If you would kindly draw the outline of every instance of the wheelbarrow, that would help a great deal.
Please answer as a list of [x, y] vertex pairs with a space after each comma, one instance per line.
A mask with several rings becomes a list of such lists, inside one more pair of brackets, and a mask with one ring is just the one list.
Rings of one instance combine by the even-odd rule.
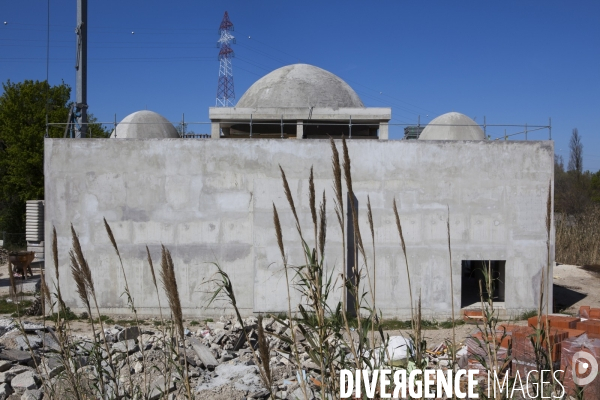
[[9, 261], [14, 267], [14, 272], [21, 274], [22, 278], [25, 280], [27, 277], [27, 272], [33, 278], [33, 274], [30, 266], [35, 257], [35, 253], [31, 251], [21, 251], [19, 252], [13, 252], [9, 253]]

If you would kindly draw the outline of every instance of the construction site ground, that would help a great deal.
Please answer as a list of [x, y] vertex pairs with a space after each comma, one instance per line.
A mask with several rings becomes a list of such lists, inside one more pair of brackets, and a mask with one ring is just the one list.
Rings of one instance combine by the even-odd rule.
[[[600, 307], [600, 273], [589, 271], [581, 267], [572, 265], [559, 264], [554, 267], [554, 299], [555, 311], [571, 315], [577, 315], [580, 305], [587, 305], [595, 308]], [[434, 329], [426, 329], [424, 334], [429, 347], [433, 348], [446, 340], [452, 340], [452, 328], [438, 328]], [[0, 267], [0, 299], [10, 299], [10, 281], [8, 271], [8, 265], [5, 261]], [[91, 337], [92, 333], [90, 324], [84, 320], [73, 321], [71, 326], [75, 334]], [[455, 327], [456, 341], [462, 343], [468, 335], [477, 329], [476, 325], [470, 324], [465, 324]], [[128, 325], [134, 323], [132, 314], [125, 315], [111, 315], [107, 325], [114, 324]], [[202, 328], [206, 321], [199, 319], [186, 319], [186, 327], [192, 331]], [[158, 322], [158, 318], [141, 315], [142, 325], [153, 328]], [[391, 336], [402, 335], [408, 336], [409, 331], [404, 329], [388, 329], [383, 332]], [[27, 320], [34, 322], [42, 322], [42, 317], [33, 317], [27, 316]], [[22, 299], [33, 300], [33, 293], [23, 295]], [[40, 273], [39, 269], [33, 269], [34, 278], [39, 277]], [[518, 321], [518, 319], [510, 322], [518, 324], [526, 324], [526, 320]], [[0, 314], [0, 316], [10, 316], [10, 314]]]

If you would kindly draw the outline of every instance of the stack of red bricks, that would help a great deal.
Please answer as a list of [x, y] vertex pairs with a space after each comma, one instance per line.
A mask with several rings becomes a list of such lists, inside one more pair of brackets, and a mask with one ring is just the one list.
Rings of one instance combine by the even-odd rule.
[[[498, 349], [498, 359], [501, 363], [508, 359], [508, 349], [512, 347], [512, 363], [511, 367], [513, 376], [517, 370], [522, 377], [530, 371], [537, 369], [535, 352], [532, 340], [541, 340], [540, 346], [547, 351], [549, 342], [551, 350], [551, 362], [558, 368], [558, 363], [564, 364], [565, 360], [562, 349], [567, 346], [567, 356], [572, 353], [573, 344], [580, 338], [592, 339], [597, 338], [600, 344], [600, 308], [594, 308], [582, 306], [580, 310], [580, 317], [589, 319], [581, 322], [580, 318], [563, 315], [544, 315], [540, 317], [536, 316], [528, 319], [528, 326], [500, 325], [496, 334], [496, 344], [500, 345]], [[467, 339], [466, 343], [469, 354], [469, 368], [482, 369], [482, 365], [476, 360], [475, 354], [487, 359], [487, 354], [482, 334], [478, 333]], [[464, 313], [464, 319], [481, 321], [482, 315]], [[541, 328], [541, 337], [536, 334], [537, 328]], [[596, 354], [600, 354], [600, 346], [596, 352]], [[488, 341], [493, 341], [490, 336]], [[600, 399], [600, 395], [594, 399]]]
[[463, 320], [463, 321], [467, 323], [474, 324], [484, 323], [485, 321], [483, 311], [479, 310], [472, 310], [464, 309], [466, 310], [462, 310]]
[[[563, 329], [576, 329], [576, 324], [581, 320], [576, 317], [565, 316], [561, 315], [543, 315], [539, 320], [541, 324], [541, 328], [546, 328], [546, 320], [549, 327]], [[537, 327], [538, 321], [538, 316], [535, 316], [528, 319], [528, 325], [535, 328]]]
[[[584, 379], [590, 377], [594, 372], [592, 366], [593, 362], [579, 355], [575, 356], [577, 352], [587, 354], [596, 361], [596, 365], [600, 365], [600, 339], [596, 338], [591, 338], [585, 335], [575, 338], [570, 338], [562, 342], [561, 364], [560, 368], [563, 372], [563, 383], [567, 395], [571, 396], [575, 396], [576, 388], [576, 383], [573, 379], [573, 370], [575, 370], [575, 376], [579, 379]], [[584, 400], [596, 400], [600, 399], [600, 375], [596, 374], [596, 377], [584, 385], [582, 381], [577, 382], [578, 386], [583, 386]]]
[[531, 327], [519, 327], [513, 331], [512, 335], [513, 339], [512, 353], [513, 359], [513, 375], [518, 370], [521, 376], [526, 375], [529, 370], [536, 369], [536, 356], [533, 342], [538, 347], [537, 341], [539, 341], [539, 346], [547, 352], [550, 344], [551, 354], [550, 352], [551, 362], [556, 363], [560, 360], [561, 352], [561, 342], [568, 338], [569, 334], [567, 331], [555, 328], [551, 328], [540, 335], [536, 335], [536, 331]]
[[595, 338], [600, 338], [600, 308], [593, 308], [589, 306], [580, 306], [579, 314], [582, 320], [577, 323], [576, 329], [585, 330], [588, 336]]
[[478, 356], [485, 360], [489, 367], [491, 367], [491, 363], [487, 355], [491, 348], [489, 350], [486, 343], [489, 343], [490, 346], [494, 346], [496, 353], [496, 357], [501, 367], [508, 361], [508, 353], [511, 341], [511, 337], [506, 334], [504, 330], [498, 330], [496, 333], [495, 344], [492, 335], [488, 335], [488, 341], [484, 340], [484, 336], [482, 332], [477, 332], [466, 339], [465, 344], [467, 346], [468, 354], [468, 359], [469, 369], [479, 369], [481, 374], [487, 370], [479, 361], [475, 356]]
[[600, 320], [600, 308], [592, 308], [589, 306], [582, 306], [581, 305], [579, 314], [581, 318], [590, 319], [596, 319]]
[[587, 320], [578, 322], [576, 328], [580, 330], [584, 330], [590, 337], [600, 338], [600, 320], [595, 320], [589, 319]]
[[[560, 315], [545, 315], [540, 318], [536, 316], [528, 319], [528, 326], [511, 327], [512, 345], [512, 374], [515, 375], [517, 370], [521, 376], [526, 375], [528, 371], [533, 370], [537, 368], [535, 350], [531, 339], [540, 341], [540, 347], [548, 351], [548, 341], [551, 349], [551, 360], [557, 367], [561, 357], [561, 343], [568, 338], [581, 336], [585, 331], [575, 329], [580, 318]], [[540, 322], [542, 332], [541, 336], [536, 336], [536, 330]]]

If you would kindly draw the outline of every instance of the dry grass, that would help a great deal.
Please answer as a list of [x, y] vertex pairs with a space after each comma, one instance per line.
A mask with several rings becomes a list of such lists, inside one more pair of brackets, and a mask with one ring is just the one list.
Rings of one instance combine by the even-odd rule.
[[409, 295], [411, 307], [412, 319], [414, 322], [415, 318], [413, 311], [414, 305], [413, 299], [412, 288], [410, 277], [410, 273], [407, 255], [406, 250], [406, 246], [403, 234], [402, 227], [396, 203], [396, 199], [394, 197], [393, 204], [393, 210], [395, 217], [396, 224], [400, 239], [400, 242], [404, 257], [405, 261], [407, 277], [409, 290]]
[[556, 238], [556, 261], [564, 264], [583, 265], [589, 265], [600, 264], [600, 205], [594, 205], [587, 208], [583, 213], [576, 215], [555, 214]]
[[[185, 343], [185, 339], [183, 323], [183, 317], [176, 279], [175, 277], [174, 266], [171, 255], [169, 250], [162, 246], [161, 263], [161, 269], [160, 273], [164, 290], [167, 295], [167, 298], [171, 312], [172, 317], [175, 324], [178, 335], [176, 335], [183, 346]], [[184, 380], [188, 398], [192, 398], [191, 390], [189, 381], [188, 372], [187, 358], [184, 354], [183, 358], [185, 367], [183, 372]]]
[[[85, 258], [79, 238], [73, 226], [71, 226], [72, 244], [68, 259], [71, 274], [75, 283], [76, 292], [86, 308], [89, 322], [92, 330], [92, 342], [83, 340], [74, 335], [70, 325], [69, 310], [64, 304], [61, 294], [59, 275], [59, 261], [56, 230], [53, 230], [52, 247], [55, 277], [52, 295], [46, 284], [46, 279], [42, 281], [42, 293], [48, 315], [56, 315], [54, 331], [59, 348], [56, 352], [57, 360], [63, 366], [63, 371], [50, 380], [46, 362], [36, 363], [35, 368], [42, 381], [42, 389], [46, 397], [52, 399], [70, 398], [81, 399], [110, 398], [148, 398], [151, 391], [151, 383], [144, 372], [143, 382], [132, 379], [130, 359], [126, 356], [127, 372], [116, 368], [117, 364], [113, 357], [114, 349], [109, 349], [109, 342], [104, 333], [104, 323], [109, 321], [106, 316], [100, 315], [92, 273], [93, 269]], [[161, 275], [171, 310], [172, 317], [166, 324], [161, 315], [162, 334], [159, 340], [159, 347], [163, 349], [165, 355], [164, 364], [154, 362], [151, 369], [164, 378], [165, 385], [162, 398], [167, 398], [167, 385], [176, 371], [182, 378], [186, 398], [193, 398], [187, 371], [187, 358], [183, 358], [184, 367], [182, 367], [179, 343], [183, 343], [183, 321], [173, 263], [169, 251], [163, 247]], [[132, 324], [139, 328], [140, 324], [126, 280], [125, 268], [122, 262], [119, 250], [110, 228], [105, 220], [105, 227], [120, 263], [120, 268], [125, 279], [125, 291], [134, 319]], [[153, 263], [147, 247], [148, 260], [160, 305], [160, 300]], [[86, 359], [90, 368], [83, 373], [79, 370], [82, 356]], [[20, 310], [17, 310], [18, 327], [22, 327]], [[25, 340], [31, 354], [35, 355], [25, 334]], [[143, 349], [141, 358], [145, 360]]]
[[326, 200], [325, 191], [323, 191], [322, 201], [320, 204], [319, 217], [320, 221], [318, 234], [319, 252], [320, 250], [321, 259], [323, 259], [325, 251], [326, 235], [327, 226], [326, 209]]

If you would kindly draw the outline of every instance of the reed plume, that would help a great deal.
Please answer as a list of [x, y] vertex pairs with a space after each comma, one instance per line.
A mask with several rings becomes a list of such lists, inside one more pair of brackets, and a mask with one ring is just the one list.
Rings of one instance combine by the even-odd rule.
[[373, 252], [373, 282], [371, 288], [371, 281], [369, 280], [370, 289], [373, 294], [372, 297], [373, 305], [374, 310], [375, 308], [375, 304], [376, 276], [375, 271], [376, 273], [376, 261], [375, 240], [374, 227], [372, 211], [370, 200], [370, 196], [367, 196], [367, 217], [369, 225], [371, 235]]
[[[273, 202], [273, 219], [277, 242], [280, 250], [285, 273], [287, 294], [288, 312], [288, 318], [292, 339], [292, 350], [297, 361], [300, 361], [299, 352], [297, 346], [294, 323], [292, 318], [291, 303], [290, 284], [288, 271], [287, 258], [285, 255], [285, 251], [283, 243], [282, 231], [277, 209]], [[306, 398], [306, 386], [304, 380], [301, 380], [300, 385], [302, 391]]]
[[[163, 337], [163, 342], [166, 335], [166, 326], [162, 311], [162, 306], [156, 278], [155, 270], [150, 252], [148, 246], [146, 246], [147, 255], [147, 259], [149, 264], [152, 278], [155, 289], [159, 307], [159, 311], [161, 326], [161, 330]], [[168, 380], [170, 380], [171, 375], [171, 371], [168, 367], [169, 361], [169, 356], [165, 351], [164, 358], [164, 367], [168, 369], [167, 378], [165, 382], [164, 392], [168, 391]]]
[[330, 138], [330, 142], [332, 150], [332, 167], [334, 179], [333, 181], [334, 187], [335, 205], [335, 209], [339, 224], [342, 230], [342, 235], [344, 235], [344, 220], [343, 216], [344, 212], [344, 206], [342, 190], [342, 176], [340, 160], [338, 151], [332, 138]]
[[[167, 298], [170, 308], [177, 330], [178, 335], [183, 347], [185, 348], [185, 336], [184, 332], [182, 311], [174, 269], [174, 264], [169, 250], [162, 244], [161, 263], [161, 272], [160, 272], [164, 290], [167, 294]], [[187, 392], [188, 398], [192, 399], [190, 384], [189, 382], [187, 358], [184, 352], [183, 358], [184, 362], [184, 382]]]
[[72, 239], [72, 248], [71, 254], [75, 257], [78, 264], [81, 277], [84, 281], [87, 289], [92, 296], [95, 297], [95, 291], [92, 274], [88, 264], [83, 254], [77, 233], [76, 233], [72, 224], [71, 223]]
[[170, 252], [164, 245], [162, 245], [161, 262], [161, 269], [160, 274], [164, 290], [167, 296], [168, 303], [176, 325], [179, 336], [183, 341], [184, 337], [184, 333], [182, 312], [176, 279], [174, 271], [174, 267]]
[[[89, 297], [89, 290], [86, 277], [74, 249], [70, 249], [69, 253], [71, 264], [71, 270], [76, 286], [76, 290], [80, 298], [84, 304], [87, 310], [92, 329], [93, 337], [96, 338], [96, 330], [91, 311], [91, 305]], [[104, 374], [99, 372], [100, 382], [100, 388], [103, 398], [105, 395], [105, 391]], [[72, 226], [73, 242], [75, 242], [76, 234]], [[96, 366], [100, 371], [100, 362], [98, 361]], [[114, 368], [111, 361], [110, 367]], [[100, 314], [98, 314], [100, 320], [101, 322]], [[81, 251], [80, 247], [78, 251]]]
[[548, 188], [548, 192], [546, 208], [546, 228], [548, 236], [548, 242], [550, 238], [551, 227], [552, 211], [552, 181], [550, 181], [549, 184]]
[[284, 249], [282, 233], [280, 221], [276, 207], [274, 203], [273, 204], [273, 216], [274, 224], [278, 246], [280, 250], [282, 258], [283, 259], [285, 265], [286, 261], [285, 253]]
[[322, 261], [324, 259], [324, 255], [326, 238], [327, 221], [326, 212], [326, 200], [325, 191], [323, 191], [322, 201], [320, 205], [320, 213], [319, 218], [320, 222], [318, 236], [319, 251], [320, 251]]
[[[63, 314], [66, 307], [63, 301], [60, 288], [59, 271], [59, 262], [58, 255], [57, 236], [55, 227], [53, 225], [52, 253], [56, 277], [56, 281], [55, 286], [58, 294], [56, 294], [58, 303], [57, 316], [56, 331], [59, 337], [58, 343], [60, 347], [62, 362], [67, 365], [72, 361], [72, 354], [70, 348], [70, 339], [68, 335], [69, 323], [65, 317], [64, 324], [60, 322]], [[67, 368], [66, 371], [67, 377], [77, 399], [81, 399], [80, 388], [78, 384], [78, 375], [74, 373], [71, 368]], [[45, 293], [48, 295], [47, 301], [52, 306], [49, 290], [46, 285]], [[43, 279], [43, 285], [45, 285], [45, 280]], [[64, 329], [66, 324], [67, 330]]]
[[78, 294], [80, 291], [79, 286], [82, 285], [81, 289], [87, 299], [89, 317], [92, 322], [92, 327], [94, 330], [93, 320], [90, 308], [90, 302], [88, 294], [90, 294], [94, 304], [97, 313], [100, 326], [100, 331], [108, 358], [110, 367], [113, 374], [112, 378], [117, 391], [119, 384], [115, 367], [106, 337], [103, 320], [102, 320], [97, 299], [91, 270], [83, 254], [78, 236], [72, 224], [71, 223], [72, 241], [72, 249], [70, 250], [71, 266], [76, 283]]
[[400, 219], [396, 204], [396, 200], [394, 197], [393, 204], [393, 209], [395, 216], [396, 223], [397, 229], [399, 233], [401, 245], [405, 260], [407, 276], [409, 291], [409, 296], [411, 304], [411, 312], [413, 323], [414, 328], [415, 320], [414, 312], [413, 310], [414, 306], [412, 292], [412, 287], [411, 283], [409, 266], [406, 251], [406, 247], [404, 238]]
[[147, 255], [147, 259], [149, 263], [153, 283], [158, 293], [158, 289], [157, 282], [155, 272], [152, 259], [150, 254], [148, 246], [146, 246]]
[[343, 260], [342, 269], [342, 307], [345, 314], [346, 310], [346, 293], [345, 289], [346, 283], [346, 270], [347, 266], [346, 255], [346, 242], [345, 231], [344, 210], [344, 206], [342, 192], [342, 186], [341, 167], [338, 150], [332, 137], [330, 139], [330, 143], [332, 151], [332, 161], [334, 196], [334, 206], [339, 225], [340, 225], [342, 240], [342, 256]]
[[[350, 207], [352, 215], [353, 225], [353, 231], [356, 245], [361, 254], [366, 266], [367, 262], [359, 225], [358, 218], [358, 212], [354, 201], [355, 197], [353, 189], [351, 170], [351, 160], [349, 156], [346, 140], [343, 137], [342, 141], [343, 151], [343, 165], [344, 175], [350, 199]], [[358, 263], [356, 259], [354, 263]]]
[[310, 174], [309, 179], [309, 203], [313, 224], [314, 230], [315, 244], [315, 248], [318, 248], [318, 238], [317, 234], [318, 228], [317, 216], [316, 201], [313, 167], [311, 166]]
[[550, 271], [550, 239], [551, 229], [552, 207], [552, 192], [551, 188], [552, 182], [550, 181], [549, 183], [547, 200], [546, 205], [546, 215], [545, 220], [546, 224], [547, 240], [546, 242], [547, 246], [547, 264], [546, 268], [542, 270], [542, 274], [540, 288], [540, 292], [538, 314], [538, 330], [540, 327], [541, 321], [541, 317], [544, 311], [544, 302], [545, 300], [546, 313], [552, 312], [549, 309], [549, 303], [548, 305], [549, 296], [545, 296], [546, 288], [546, 281], [548, 278]]
[[[125, 292], [131, 310], [133, 311], [136, 324], [139, 329], [140, 324], [137, 312], [131, 292], [128, 285], [127, 277], [122, 260], [118, 246], [115, 239], [111, 228], [105, 218], [103, 218], [105, 228], [107, 232], [108, 236], [119, 259], [120, 265], [124, 280], [125, 286]], [[149, 390], [147, 371], [147, 369], [144, 369], [144, 386], [146, 390]], [[146, 346], [140, 346], [140, 349], [142, 357], [142, 362], [145, 366], [146, 360], [146, 356], [144, 348]], [[129, 358], [127, 360], [128, 366], [130, 363]], [[131, 381], [131, 372], [129, 375]]]
[[71, 263], [71, 270], [74, 280], [76, 284], [76, 291], [82, 301], [86, 307], [86, 308], [91, 319], [91, 309], [87, 286], [85, 277], [75, 254], [73, 250], [70, 250], [69, 254]]
[[373, 350], [375, 346], [375, 332], [376, 302], [376, 261], [375, 240], [374, 227], [371, 204], [370, 201], [370, 196], [367, 196], [367, 217], [369, 224], [370, 231], [372, 240], [373, 256], [373, 278], [371, 282], [370, 274], [366, 274], [369, 278], [369, 284], [371, 293], [372, 303], [373, 313], [372, 311], [371, 328], [371, 342]]
[[[549, 290], [548, 285], [551, 267], [551, 229], [552, 213], [553, 209], [552, 204], [552, 181], [549, 181], [547, 201], [546, 208], [546, 212], [547, 252], [546, 281], [543, 282], [543, 291]], [[552, 354], [554, 345], [550, 339], [550, 327], [548, 318], [545, 318], [545, 335], [547, 343], [548, 353]], [[549, 296], [546, 296], [546, 313], [550, 313], [553, 312], [549, 303]], [[550, 362], [550, 366], [551, 374], [554, 374], [554, 366], [552, 362]], [[556, 386], [553, 382], [553, 388]]]
[[43, 269], [41, 269], [41, 294], [43, 307], [43, 313], [44, 317], [46, 314], [46, 308], [45, 310], [46, 304], [51, 304], [51, 295], [49, 289], [45, 280], [45, 274]]
[[[343, 260], [342, 269], [342, 315], [345, 328], [348, 333], [350, 330], [346, 314], [347, 310], [347, 292], [346, 288], [348, 283], [347, 280], [347, 259], [346, 250], [347, 246], [346, 241], [346, 232], [344, 214], [344, 205], [342, 189], [342, 171], [339, 154], [333, 138], [330, 138], [330, 143], [332, 151], [332, 164], [334, 191], [334, 207], [342, 235], [342, 256]], [[351, 350], [358, 368], [359, 367], [358, 354], [354, 345], [354, 341], [350, 339]]]
[[161, 320], [161, 323], [164, 327], [164, 321], [162, 313], [162, 307], [160, 299], [156, 277], [155, 271], [152, 258], [151, 257], [148, 246], [146, 246], [147, 255], [147, 259], [149, 264], [152, 278], [154, 286], [156, 290], [159, 307], [159, 311]]
[[263, 320], [262, 314], [259, 314], [258, 319], [258, 346], [261, 363], [264, 370], [265, 375], [268, 382], [269, 387], [272, 387], [272, 376], [270, 368], [270, 355], [269, 346], [264, 329], [262, 322]]
[[303, 242], [304, 242], [302, 235], [301, 229], [294, 201], [291, 192], [285, 173], [280, 164], [279, 166], [280, 170], [284, 188], [284, 192], [289, 204], [295, 219], [296, 227]]
[[58, 255], [57, 236], [55, 227], [53, 226], [52, 252], [54, 265], [56, 278], [56, 284], [58, 303], [58, 309], [57, 311], [60, 318], [61, 313], [65, 311], [65, 305], [62, 296], [60, 287], [59, 262]]
[[57, 236], [55, 227], [53, 225], [53, 232], [52, 249], [53, 259], [55, 270], [55, 271], [57, 282], [59, 281], [59, 264], [58, 255], [57, 240]]
[[126, 274], [118, 246], [114, 237], [112, 230], [104, 217], [104, 225], [107, 232], [108, 236], [119, 259], [120, 263], [121, 270], [123, 275], [125, 286], [125, 290], [128, 297], [128, 300], [133, 311], [135, 316], [136, 322], [139, 326], [138, 316], [137, 318], [137, 312], [134, 306], [134, 302], [129, 288]]

